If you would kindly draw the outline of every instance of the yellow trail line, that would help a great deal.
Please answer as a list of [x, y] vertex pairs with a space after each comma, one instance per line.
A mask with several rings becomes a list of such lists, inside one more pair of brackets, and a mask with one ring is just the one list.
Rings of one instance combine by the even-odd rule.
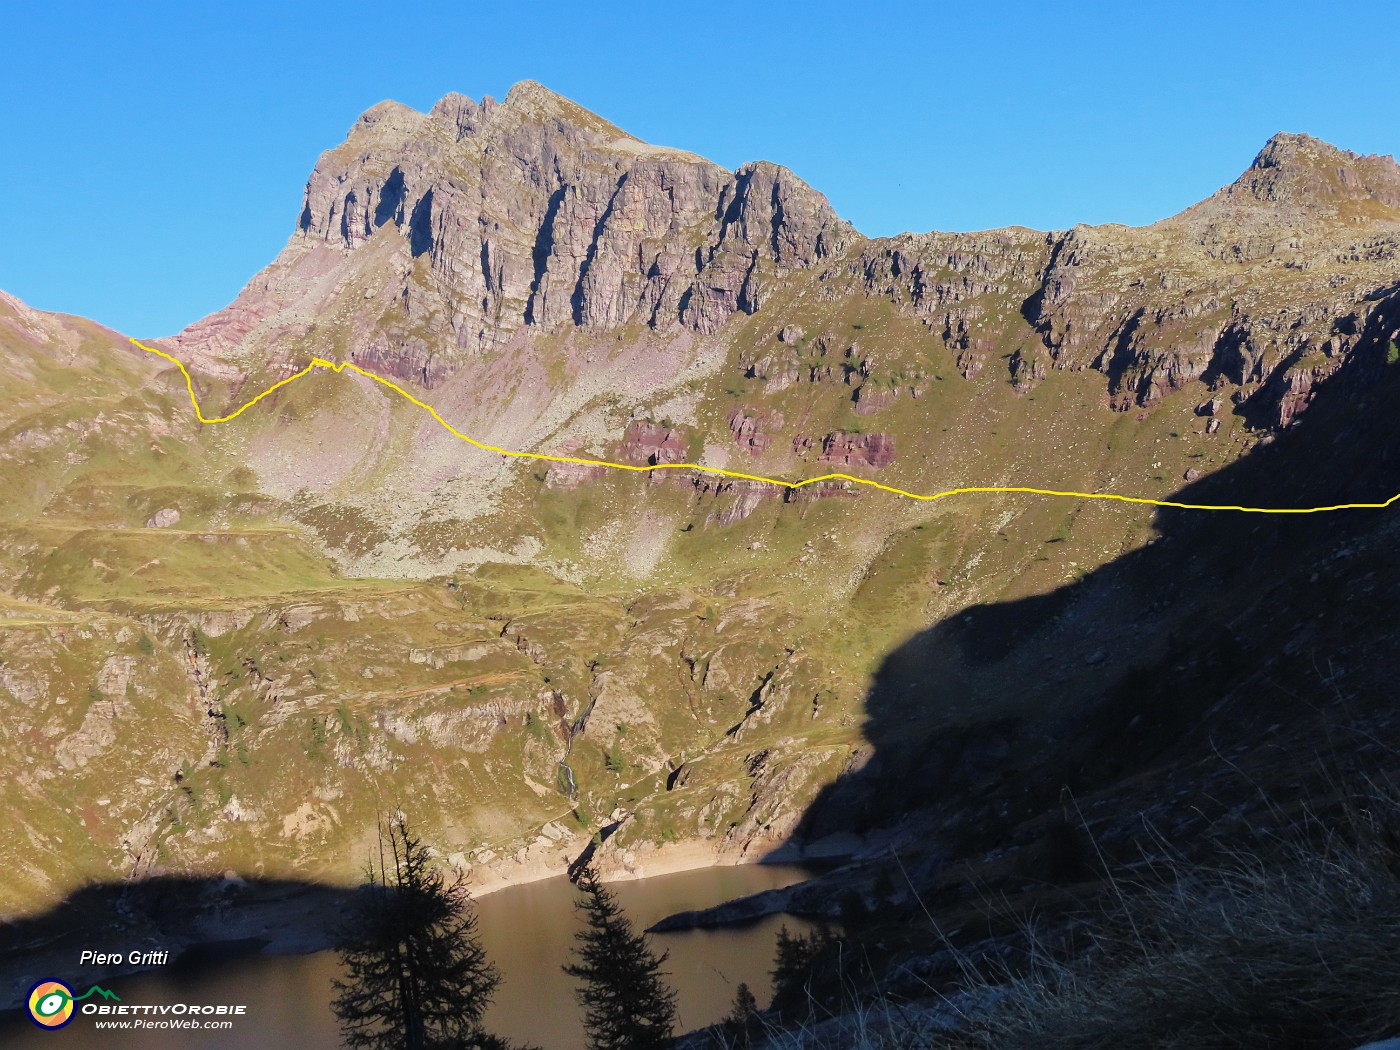
[[316, 357], [303, 369], [279, 381], [227, 415], [211, 418], [205, 416], [195, 393], [192, 378], [185, 365], [173, 355], [130, 338], [131, 343], [174, 364], [182, 374], [197, 418], [204, 425], [231, 421], [269, 395], [322, 367], [338, 374], [347, 369], [381, 385], [428, 413], [440, 426], [460, 440], [479, 449], [511, 458], [599, 467], [639, 473], [667, 470], [687, 470], [716, 476], [758, 482], [792, 490], [827, 481], [843, 481], [923, 502], [932, 502], [954, 496], [979, 493], [1024, 494], [1106, 501], [1188, 510], [1223, 511], [1258, 514], [1310, 514], [1359, 509], [1385, 509], [1400, 501], [1400, 493], [1382, 502], [1340, 504], [1300, 508], [1197, 504], [1110, 493], [1050, 489], [1026, 486], [963, 486], [926, 495], [868, 479], [835, 472], [794, 482], [693, 463], [676, 463], [639, 465], [507, 449], [484, 443], [456, 429], [432, 407], [390, 380], [350, 362], [337, 363]]

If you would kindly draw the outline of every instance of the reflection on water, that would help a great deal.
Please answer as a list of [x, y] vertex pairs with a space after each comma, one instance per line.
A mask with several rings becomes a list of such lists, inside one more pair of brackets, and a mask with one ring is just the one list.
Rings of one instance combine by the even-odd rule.
[[[331, 979], [340, 971], [333, 952], [307, 956], [255, 957], [184, 979], [171, 970], [111, 980], [111, 987], [125, 1003], [246, 1003], [248, 1012], [228, 1031], [97, 1031], [91, 1018], [78, 1016], [59, 1037], [24, 1022], [0, 1025], [0, 1045], [18, 1050], [53, 1050], [58, 1037], [67, 1050], [184, 1050], [244, 1050], [283, 1045], [303, 1050], [330, 1050], [339, 1046], [337, 1026], [329, 1005]], [[560, 969], [573, 948], [576, 926], [572, 886], [562, 877], [497, 891], [478, 900], [480, 934], [490, 957], [505, 977], [486, 1019], [488, 1027], [502, 1035], [553, 1050], [581, 1050], [585, 1042], [571, 981]], [[672, 952], [666, 968], [678, 992], [681, 1029], [697, 1027], [719, 1019], [728, 1011], [737, 983], [746, 982], [764, 1001], [776, 933], [784, 920], [771, 918], [741, 929], [671, 933], [654, 937], [653, 944]], [[744, 866], [705, 869], [613, 885], [624, 907], [640, 929], [673, 912], [706, 907], [734, 897], [799, 881], [805, 874], [797, 867]]]

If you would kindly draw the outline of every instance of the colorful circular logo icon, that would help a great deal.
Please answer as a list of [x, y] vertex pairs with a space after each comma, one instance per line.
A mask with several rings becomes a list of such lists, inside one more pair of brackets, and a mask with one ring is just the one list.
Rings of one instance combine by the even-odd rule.
[[66, 1026], [72, 1020], [75, 1009], [73, 991], [63, 982], [51, 979], [38, 982], [31, 988], [27, 1002], [30, 1019], [38, 1026], [48, 1029], [56, 1029]]

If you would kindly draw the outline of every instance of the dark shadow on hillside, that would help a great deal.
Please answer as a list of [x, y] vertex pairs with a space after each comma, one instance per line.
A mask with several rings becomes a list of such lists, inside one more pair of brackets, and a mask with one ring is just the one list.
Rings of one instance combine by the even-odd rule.
[[[1400, 745], [1400, 719], [1391, 700], [1400, 652], [1400, 564], [1392, 554], [1400, 540], [1398, 508], [1286, 516], [1158, 510], [1156, 540], [1047, 595], [974, 607], [918, 633], [886, 657], [866, 700], [864, 735], [870, 745], [807, 810], [792, 841], [775, 858], [839, 832], [900, 845], [925, 880], [969, 858], [993, 856], [1006, 884], [1073, 882], [1109, 857], [1131, 858], [1149, 835], [1188, 851], [1192, 842], [1229, 841], [1243, 829], [1286, 820], [1288, 807], [1338, 793], [1326, 780], [1350, 764], [1375, 766]], [[1285, 507], [1383, 501], [1400, 492], [1400, 363], [1387, 360], [1390, 335], [1400, 323], [1400, 289], [1390, 289], [1346, 363], [1319, 390], [1300, 422], [1233, 464], [1183, 487], [1170, 498], [1190, 503]], [[840, 913], [832, 894], [813, 889], [797, 911]]]
[[[296, 880], [180, 877], [160, 876], [135, 882], [95, 884], [77, 890], [42, 913], [0, 925], [0, 1017], [13, 1008], [35, 979], [50, 977], [90, 984], [152, 966], [131, 965], [124, 960], [132, 952], [169, 951], [161, 973], [173, 981], [198, 977], [222, 965], [267, 950], [295, 953], [332, 947], [336, 929], [360, 890]], [[79, 966], [80, 953], [85, 950], [122, 954], [123, 965]]]

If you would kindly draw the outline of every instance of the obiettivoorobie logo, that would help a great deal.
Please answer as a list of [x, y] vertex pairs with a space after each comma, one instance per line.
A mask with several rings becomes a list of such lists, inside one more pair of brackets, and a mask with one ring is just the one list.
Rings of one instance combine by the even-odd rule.
[[117, 995], [95, 984], [81, 996], [75, 996], [72, 990], [66, 983], [51, 978], [37, 983], [31, 988], [27, 1001], [29, 1017], [35, 1025], [47, 1029], [59, 1029], [70, 1023], [75, 1012], [75, 1003], [96, 995], [108, 1000], [120, 1000]]

